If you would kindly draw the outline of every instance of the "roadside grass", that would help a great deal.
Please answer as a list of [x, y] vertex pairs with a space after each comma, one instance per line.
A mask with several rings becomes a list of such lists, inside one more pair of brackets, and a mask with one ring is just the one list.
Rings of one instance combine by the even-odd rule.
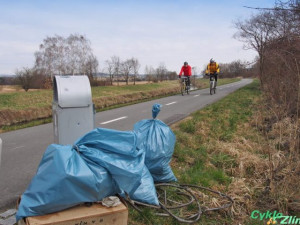
[[[38, 91], [26, 92], [2, 93], [0, 93], [0, 110], [4, 109], [17, 110], [21, 109], [22, 110], [29, 108], [37, 108], [47, 106], [51, 106], [52, 102], [53, 94], [53, 90], [36, 90]], [[134, 93], [137, 92], [146, 91], [144, 92], [155, 90], [161, 88], [170, 88], [178, 86], [177, 81], [169, 81], [171, 82], [149, 83], [151, 84], [120, 86], [110, 86], [92, 87], [92, 93], [93, 99], [101, 98], [102, 97], [115, 96]]]
[[[9, 131], [38, 125], [51, 122], [52, 109], [51, 108], [53, 92], [52, 90], [35, 90], [37, 91], [23, 92], [18, 92], [0, 93], [0, 133]], [[97, 111], [101, 111], [146, 101], [176, 94], [179, 92], [179, 88], [178, 81], [169, 81], [154, 83], [135, 85], [110, 86], [98, 87], [93, 87], [92, 90], [93, 101]], [[196, 79], [198, 88], [204, 88], [208, 86], [208, 79]], [[241, 80], [238, 78], [231, 79], [220, 79], [219, 85], [235, 82]]]
[[[251, 224], [256, 224], [255, 221], [249, 220], [252, 207], [252, 202], [248, 199], [252, 198], [253, 191], [246, 184], [245, 180], [250, 179], [259, 171], [266, 168], [258, 164], [263, 161], [268, 161], [265, 157], [261, 145], [265, 141], [258, 132], [255, 127], [248, 125], [252, 120], [252, 116], [256, 112], [260, 97], [260, 93], [258, 81], [256, 79], [252, 84], [240, 89], [221, 100], [199, 111], [193, 113], [187, 118], [171, 126], [172, 129], [176, 135], [176, 143], [171, 165], [173, 171], [181, 184], [193, 184], [211, 188], [218, 191], [226, 193], [235, 200], [234, 206], [230, 209], [204, 214], [197, 224], [243, 224], [247, 221]], [[151, 212], [142, 215], [131, 209], [130, 208], [129, 224], [135, 225], [148, 224], [164, 225], [179, 224], [179, 223], [170, 218], [157, 217]], [[202, 204], [208, 207], [214, 207], [222, 203], [222, 199], [217, 196], [209, 201], [203, 200]]]
[[[38, 108], [46, 106], [51, 106], [52, 102], [53, 94], [53, 90], [34, 90], [36, 91], [24, 92], [0, 93], [0, 110], [4, 109], [17, 110], [23, 110], [29, 108]], [[154, 91], [160, 89], [178, 88], [178, 81], [174, 81], [166, 81], [157, 83], [153, 83], [138, 85], [107, 86], [96, 87], [92, 87], [92, 95], [94, 99], [105, 97], [117, 96], [135, 93], [144, 92]], [[220, 79], [219, 85], [235, 82], [241, 80], [238, 78], [234, 78], [230, 79]], [[197, 79], [197, 82], [199, 85], [208, 87], [208, 83], [207, 79]]]
[[[242, 79], [240, 78], [219, 78], [218, 81], [218, 86], [228, 84], [234, 82], [240, 81]], [[205, 78], [200, 78], [202, 79], [196, 79], [196, 83], [195, 81], [197, 87], [202, 89], [203, 88], [208, 88], [209, 86], [209, 79]], [[193, 83], [193, 79], [191, 82]]]

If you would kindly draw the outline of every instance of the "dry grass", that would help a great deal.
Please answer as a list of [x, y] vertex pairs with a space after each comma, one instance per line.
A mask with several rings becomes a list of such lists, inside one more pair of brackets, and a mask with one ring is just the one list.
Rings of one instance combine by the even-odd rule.
[[[172, 167], [181, 182], [198, 184], [211, 187], [217, 190], [225, 192], [234, 199], [234, 204], [228, 214], [216, 214], [210, 215], [210, 221], [219, 218], [220, 223], [225, 224], [228, 218], [232, 218], [230, 224], [255, 224], [254, 220], [250, 219], [251, 211], [256, 210], [263, 212], [276, 210], [286, 215], [299, 215], [300, 209], [300, 195], [299, 182], [300, 176], [299, 151], [297, 147], [297, 123], [289, 118], [285, 118], [278, 122], [273, 122], [271, 114], [264, 107], [263, 100], [254, 90], [254, 94], [249, 87], [248, 92], [243, 89], [219, 102], [200, 111], [195, 113], [190, 117], [172, 126], [177, 136], [177, 143], [172, 163]], [[210, 197], [203, 201], [203, 205], [208, 206], [219, 205], [223, 203], [222, 199]], [[212, 172], [223, 171], [222, 176]]]
[[[17, 85], [0, 85], [0, 94], [3, 93], [7, 93], [20, 92], [24, 92], [26, 91], [19, 86]], [[31, 90], [27, 90], [30, 91], [35, 91], [38, 89], [29, 89]]]
[[[149, 81], [136, 81], [135, 84], [137, 85], [141, 85], [145, 84], [154, 83], [152, 81], [148, 82]], [[126, 85], [126, 82], [119, 82], [119, 85], [115, 80], [113, 83], [113, 86], [122, 86]], [[128, 83], [129, 85], [133, 85], [135, 83], [133, 81], [129, 81]]]
[[[228, 194], [233, 198], [235, 202], [231, 210], [232, 216], [235, 221], [248, 221], [250, 215], [253, 210], [258, 209], [262, 211], [272, 211], [276, 210], [286, 215], [292, 215], [297, 212], [300, 212], [300, 201], [299, 180], [300, 176], [299, 153], [285, 152], [277, 148], [278, 144], [290, 140], [290, 136], [294, 130], [294, 126], [289, 119], [286, 119], [279, 124], [274, 124], [269, 134], [276, 138], [270, 140], [266, 136], [262, 136], [257, 132], [256, 127], [251, 126], [256, 119], [256, 114], [251, 122], [240, 126], [231, 142], [217, 141], [211, 150], [211, 154], [224, 154], [228, 155], [234, 159], [236, 166], [223, 168], [227, 175], [234, 177], [228, 188]], [[247, 136], [251, 136], [251, 139], [246, 139]]]
[[119, 104], [124, 104], [135, 101], [141, 100], [150, 99], [154, 97], [167, 95], [177, 93], [179, 92], [179, 87], [175, 87], [173, 88], [165, 88], [157, 89], [154, 91], [142, 92], [138, 92], [122, 95], [121, 95], [106, 97], [93, 98], [93, 101], [97, 109], [100, 109]]

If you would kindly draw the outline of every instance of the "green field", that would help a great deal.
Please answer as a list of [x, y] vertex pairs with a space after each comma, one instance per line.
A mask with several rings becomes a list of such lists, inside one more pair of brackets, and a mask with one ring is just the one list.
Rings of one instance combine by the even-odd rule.
[[[19, 91], [7, 93], [0, 92], [0, 132], [4, 132], [51, 122], [52, 109], [51, 108], [53, 96], [53, 90], [32, 90], [28, 92]], [[173, 81], [167, 81], [155, 83], [149, 83], [136, 85], [108, 86], [93, 87], [92, 90], [93, 102], [97, 111], [106, 110], [131, 104], [133, 104], [179, 93], [179, 84], [177, 80]], [[198, 88], [204, 88], [208, 87], [209, 79], [199, 79], [195, 81]], [[240, 79], [220, 79], [219, 85], [237, 81]]]
[[[39, 90], [35, 91], [26, 92], [4, 93], [0, 93], [0, 110], [4, 109], [19, 110], [23, 110], [29, 108], [39, 108], [49, 106], [52, 104], [53, 92], [52, 90]], [[92, 87], [92, 93], [93, 99], [103, 98], [104, 97], [124, 95], [129, 94], [141, 92], [147, 92], [156, 90], [173, 88], [178, 87], [178, 81], [166, 81], [164, 82], [155, 83], [136, 85], [110, 86]], [[208, 87], [208, 79], [198, 79], [197, 81], [198, 85], [202, 85], [204, 87]], [[237, 81], [240, 79], [220, 79], [219, 85]]]
[[[53, 97], [53, 90], [38, 90], [36, 91], [26, 92], [4, 93], [0, 94], [0, 109], [13, 109], [17, 110], [35, 107], [39, 108], [40, 107], [51, 106]], [[165, 88], [171, 88], [177, 86], [177, 83], [173, 81], [174, 82], [166, 82], [147, 84], [140, 85], [116, 86], [110, 86], [92, 87], [92, 93], [93, 99], [101, 98], [102, 97], [115, 96], [134, 93], [137, 92], [146, 91], [144, 92], [151, 91], [156, 89]]]

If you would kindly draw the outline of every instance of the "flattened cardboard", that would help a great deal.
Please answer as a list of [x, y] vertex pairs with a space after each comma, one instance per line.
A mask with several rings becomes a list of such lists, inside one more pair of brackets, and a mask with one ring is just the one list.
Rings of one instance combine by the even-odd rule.
[[80, 225], [127, 225], [128, 217], [128, 209], [122, 202], [119, 206], [108, 208], [99, 204], [93, 204], [92, 206], [88, 207], [84, 205], [77, 206], [75, 207], [58, 212], [41, 216], [28, 217], [24, 220], [19, 221], [18, 225]]

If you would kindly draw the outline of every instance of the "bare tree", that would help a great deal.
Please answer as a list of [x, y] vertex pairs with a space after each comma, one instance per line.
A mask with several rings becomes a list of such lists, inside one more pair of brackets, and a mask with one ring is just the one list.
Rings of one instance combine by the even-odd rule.
[[128, 85], [129, 77], [129, 76], [132, 71], [133, 67], [132, 60], [130, 59], [129, 59], [125, 60], [125, 61], [121, 63], [121, 72], [125, 80], [127, 85]]
[[[292, 38], [292, 36], [300, 34], [299, 23], [299, 12], [290, 10], [280, 10], [283, 9], [288, 9], [284, 7], [286, 7], [287, 3], [282, 3], [282, 1], [277, 1], [277, 3], [273, 10], [267, 10], [261, 11], [257, 14], [252, 16], [250, 19], [243, 21], [236, 21], [235, 26], [238, 30], [234, 37], [244, 42], [245, 43], [244, 48], [247, 49], [252, 49], [256, 50], [259, 56], [259, 76], [262, 86], [264, 85], [261, 78], [264, 72], [264, 65], [265, 57], [266, 45], [272, 41], [288, 37]], [[299, 6], [299, 4], [295, 5], [294, 1], [288, 1], [288, 6], [292, 6], [294, 7]]]
[[147, 81], [150, 83], [150, 81], [154, 81], [155, 70], [152, 66], [148, 66], [146, 65], [145, 69], [145, 73]]
[[132, 69], [134, 80], [134, 86], [135, 84], [136, 78], [138, 74], [140, 68], [140, 64], [138, 60], [139, 59], [133, 58], [131, 59], [132, 63]]
[[168, 80], [176, 80], [178, 77], [177, 73], [175, 71], [171, 72], [173, 71], [169, 71], [168, 70], [167, 75]]
[[165, 65], [164, 63], [160, 63], [160, 64], [156, 70], [157, 80], [158, 80], [162, 81], [166, 79], [167, 70]]
[[56, 34], [54, 37], [47, 37], [40, 46], [38, 51], [35, 54], [35, 67], [39, 72], [51, 76], [56, 75], [73, 74], [71, 75], [80, 74], [86, 74], [90, 76], [98, 72], [98, 62], [97, 58], [93, 55], [90, 42], [87, 38], [82, 35], [75, 34], [71, 34], [67, 39]]
[[26, 92], [30, 89], [34, 78], [34, 70], [29, 68], [25, 68], [25, 66], [22, 70], [18, 70], [15, 72], [17, 76], [17, 79], [22, 87]]
[[253, 16], [248, 20], [242, 21], [236, 21], [235, 26], [238, 30], [234, 37], [244, 42], [244, 49], [252, 49], [256, 50], [259, 56], [259, 66], [260, 64], [259, 73], [260, 78], [263, 72], [264, 58], [265, 47], [268, 41], [269, 41], [274, 37], [273, 34], [276, 33], [275, 19], [272, 15], [272, 12], [262, 12], [257, 15]]
[[114, 71], [114, 66], [112, 61], [108, 60], [105, 61], [106, 66], [105, 68], [108, 74], [109, 74], [110, 84], [113, 85]]
[[121, 61], [119, 57], [117, 56], [112, 56], [110, 61], [112, 65], [113, 69], [113, 77], [111, 78], [117, 78], [117, 84], [119, 87], [119, 78], [121, 67]]
[[251, 64], [247, 62], [243, 62], [239, 60], [234, 61], [229, 63], [220, 63], [220, 68], [222, 68], [221, 72], [220, 70], [220, 75], [225, 78], [231, 78], [241, 76], [246, 76], [248, 75], [247, 71], [249, 67], [247, 68], [248, 65], [252, 65]]
[[89, 78], [90, 80], [94, 80], [94, 78], [98, 71], [98, 67], [99, 65], [98, 61], [94, 55], [90, 55], [88, 58], [88, 59], [84, 65], [83, 66], [84, 70], [84, 74], [86, 74]]

